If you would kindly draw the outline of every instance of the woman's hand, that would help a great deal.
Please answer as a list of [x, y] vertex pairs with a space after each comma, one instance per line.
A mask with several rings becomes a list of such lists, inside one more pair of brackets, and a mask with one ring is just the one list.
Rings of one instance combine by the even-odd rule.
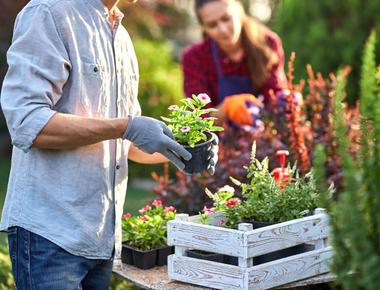
[[[252, 125], [254, 120], [253, 119], [251, 110], [250, 105], [257, 107], [258, 109], [263, 106], [262, 101], [251, 94], [239, 94], [235, 95], [232, 95], [225, 98], [221, 106], [222, 110], [228, 119], [232, 121], [238, 125]], [[258, 114], [260, 112], [255, 112]]]

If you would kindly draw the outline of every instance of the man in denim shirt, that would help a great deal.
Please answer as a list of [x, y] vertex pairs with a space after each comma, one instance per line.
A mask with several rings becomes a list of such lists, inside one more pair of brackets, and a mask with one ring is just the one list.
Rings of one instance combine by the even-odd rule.
[[[120, 23], [123, 15], [116, 7], [118, 0], [32, 0], [20, 13], [16, 20], [12, 44], [7, 54], [9, 69], [3, 83], [1, 103], [13, 143], [12, 164], [7, 194], [0, 225], [0, 230], [7, 230], [14, 278], [18, 289], [107, 289], [114, 259], [119, 261], [121, 249], [121, 218], [127, 184], [128, 159], [144, 163], [156, 163], [170, 160], [180, 169], [185, 168], [179, 157], [190, 160], [191, 154], [173, 140], [171, 131], [161, 122], [151, 118], [140, 116], [141, 110], [137, 99], [138, 75], [137, 61], [129, 35]], [[210, 172], [214, 171], [217, 155], [211, 151]]]

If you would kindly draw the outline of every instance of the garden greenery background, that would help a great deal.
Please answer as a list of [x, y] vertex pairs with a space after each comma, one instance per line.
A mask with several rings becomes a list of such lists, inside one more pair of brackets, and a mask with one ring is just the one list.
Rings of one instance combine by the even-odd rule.
[[[297, 57], [294, 64], [296, 81], [306, 77], [306, 65], [311, 64], [315, 71], [320, 71], [324, 75], [334, 72], [345, 65], [353, 66], [347, 84], [347, 99], [352, 103], [358, 99], [361, 56], [365, 41], [373, 28], [378, 36], [380, 35], [380, 0], [323, 0], [313, 1], [291, 0], [248, 0], [243, 2], [249, 13], [266, 22], [282, 39], [286, 57], [289, 58], [291, 52], [295, 50]], [[141, 0], [132, 7], [121, 2], [120, 6], [125, 13], [124, 24], [130, 33], [134, 43], [140, 66], [140, 75], [139, 96], [142, 107], [143, 114], [157, 118], [164, 113], [168, 105], [174, 103], [183, 97], [181, 72], [178, 60], [183, 47], [201, 37], [192, 10], [192, 0], [159, 0], [155, 1]], [[0, 0], [0, 85], [7, 68], [6, 63], [6, 51], [10, 44], [14, 19], [21, 8], [29, 1], [25, 0], [10, 1]], [[11, 145], [4, 118], [0, 109], [0, 213], [5, 196], [7, 180], [9, 174]], [[0, 235], [0, 289], [12, 289], [12, 280], [4, 233]], [[131, 187], [127, 191], [126, 211], [136, 212], [144, 203], [144, 198], [153, 197], [146, 189]], [[140, 178], [150, 178], [150, 171], [160, 171], [162, 166], [143, 166], [132, 164], [130, 169], [131, 181]], [[112, 289], [134, 289], [130, 285], [113, 278]], [[374, 54], [379, 62], [380, 56], [380, 45], [377, 45]]]

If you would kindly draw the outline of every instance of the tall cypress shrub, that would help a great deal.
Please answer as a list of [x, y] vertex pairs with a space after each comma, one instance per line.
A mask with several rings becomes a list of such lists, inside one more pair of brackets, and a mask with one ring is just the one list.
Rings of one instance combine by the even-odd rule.
[[362, 61], [360, 88], [361, 114], [361, 153], [356, 163], [347, 151], [348, 145], [346, 134], [347, 130], [343, 121], [343, 110], [342, 101], [344, 97], [345, 82], [340, 78], [336, 94], [334, 107], [335, 117], [335, 122], [339, 152], [342, 162], [344, 182], [344, 190], [340, 195], [336, 204], [331, 207], [331, 222], [333, 235], [332, 242], [334, 253], [333, 270], [337, 275], [337, 281], [345, 289], [359, 290], [363, 289], [374, 290], [379, 289], [380, 281], [380, 232], [379, 228], [380, 216], [380, 183], [378, 175], [380, 171], [380, 143], [380, 88], [376, 81], [376, 72], [375, 51], [376, 35], [373, 30], [365, 46]]

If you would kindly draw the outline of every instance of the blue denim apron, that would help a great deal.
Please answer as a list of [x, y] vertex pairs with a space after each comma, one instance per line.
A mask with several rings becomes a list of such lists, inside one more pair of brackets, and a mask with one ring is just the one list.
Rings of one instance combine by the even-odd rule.
[[[224, 98], [231, 95], [238, 94], [247, 93], [254, 94], [250, 77], [233, 75], [231, 76], [226, 76], [223, 74], [217, 50], [216, 43], [213, 41], [211, 41], [211, 50], [212, 54], [216, 67], [218, 79], [218, 88], [217, 105], [223, 102]], [[245, 130], [253, 131], [258, 130], [262, 130], [263, 123], [259, 120], [259, 117], [261, 108], [255, 105], [250, 102], [246, 102], [247, 107], [251, 113], [253, 121], [253, 124], [247, 126], [243, 126]], [[228, 123], [230, 127], [237, 128], [243, 128], [230, 120], [229, 119]]]
[[217, 49], [216, 43], [213, 41], [211, 41], [211, 50], [214, 61], [216, 66], [218, 81], [218, 87], [217, 106], [223, 101], [225, 97], [236, 94], [249, 93], [253, 93], [251, 80], [249, 76], [240, 76], [234, 75], [230, 76], [226, 76], [223, 74]]

